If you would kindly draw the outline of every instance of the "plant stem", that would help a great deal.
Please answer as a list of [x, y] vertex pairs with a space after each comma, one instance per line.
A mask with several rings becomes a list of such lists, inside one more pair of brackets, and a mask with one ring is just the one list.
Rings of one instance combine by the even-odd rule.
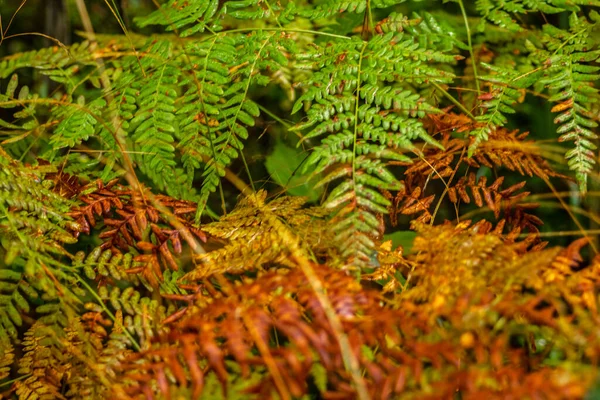
[[[117, 323], [116, 317], [106, 306], [103, 301], [93, 288], [87, 284], [84, 279], [80, 275], [76, 275], [77, 279], [96, 300], [100, 306], [114, 323]], [[125, 326], [121, 326], [125, 335], [129, 338], [132, 343], [132, 345], [138, 352], [141, 351], [141, 347], [139, 343], [135, 339]]]
[[475, 116], [463, 105], [449, 93], [438, 84], [436, 82], [432, 81], [431, 80], [431, 84], [437, 89], [442, 92], [443, 95], [461, 110], [464, 114], [468, 116], [472, 119], [475, 120]]
[[458, 4], [459, 4], [464, 21], [467, 34], [467, 38], [469, 50], [473, 71], [474, 78], [478, 96], [481, 94], [479, 81], [477, 69], [477, 65], [473, 51], [472, 38], [470, 27], [467, 16], [465, 8], [462, 0], [458, 0]]
[[277, 233], [279, 234], [282, 241], [290, 251], [291, 257], [300, 268], [306, 277], [307, 281], [317, 298], [322, 307], [333, 333], [337, 340], [339, 345], [342, 358], [346, 369], [350, 374], [356, 390], [356, 398], [360, 400], [369, 400], [370, 397], [360, 370], [360, 366], [357, 358], [353, 351], [352, 347], [343, 327], [341, 320], [327, 294], [322, 282], [314, 270], [311, 263], [299, 243], [299, 239], [294, 233], [289, 230], [287, 226], [268, 210], [265, 210], [265, 214]]
[[363, 45], [361, 52], [359, 56], [358, 68], [357, 79], [357, 85], [355, 99], [354, 127], [353, 138], [352, 166], [352, 177], [354, 188], [355, 196], [356, 194], [356, 158], [358, 134], [358, 116], [359, 108], [360, 92], [361, 82], [362, 64], [364, 52], [367, 46], [366, 41]]
[[223, 31], [217, 34], [239, 33], [257, 31], [266, 31], [287, 32], [304, 33], [336, 38], [340, 39], [351, 40], [351, 38], [347, 36], [343, 35], [339, 35], [325, 32], [321, 32], [312, 30], [299, 29], [279, 28], [270, 28], [242, 28]]
[[[140, 192], [142, 199], [145, 204], [145, 199], [141, 184], [135, 172], [131, 158], [126, 150], [125, 135], [120, 132], [122, 124], [117, 113], [113, 112], [111, 116], [115, 130], [109, 130], [114, 137], [115, 141], [121, 152], [127, 173], [126, 178], [131, 186], [136, 190]], [[75, 0], [82, 22], [91, 42], [90, 49], [93, 53], [97, 46], [96, 36], [84, 0]], [[95, 60], [100, 72], [100, 80], [105, 92], [105, 96], [108, 104], [113, 103], [114, 98], [111, 92], [112, 88], [111, 82], [106, 72], [102, 58], [96, 58]]]
[[11, 385], [16, 382], [26, 379], [33, 375], [34, 374], [30, 373], [18, 377], [8, 381], [4, 382], [0, 384], [0, 388], [6, 386]]

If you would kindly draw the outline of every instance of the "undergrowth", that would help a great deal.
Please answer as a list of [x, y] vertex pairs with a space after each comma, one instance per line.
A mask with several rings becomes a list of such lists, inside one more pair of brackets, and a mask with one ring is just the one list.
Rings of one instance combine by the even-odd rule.
[[[4, 55], [0, 61], [0, 399], [267, 399], [451, 399], [594, 399], [600, 356], [600, 262], [593, 237], [575, 214], [600, 222], [595, 210], [580, 201], [595, 183], [600, 57], [599, 0], [426, 1], [382, 0], [168, 0], [128, 28], [115, 2], [104, 2], [124, 31], [96, 35], [83, 0], [72, 1], [86, 29], [78, 42], [68, 46], [52, 38], [54, 46]], [[574, 224], [579, 238], [561, 247], [544, 239], [554, 233], [542, 230], [540, 181]], [[539, 106], [554, 113], [551, 141], [528, 135], [521, 120], [538, 118]], [[8, 30], [15, 16], [2, 14], [0, 47], [23, 36]]]

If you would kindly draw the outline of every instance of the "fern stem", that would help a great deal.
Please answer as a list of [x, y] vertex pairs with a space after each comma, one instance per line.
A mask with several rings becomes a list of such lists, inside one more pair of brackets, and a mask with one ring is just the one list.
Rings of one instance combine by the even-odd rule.
[[218, 33], [222, 35], [230, 33], [239, 33], [257, 31], [266, 31], [285, 32], [304, 33], [311, 34], [319, 36], [324, 36], [336, 38], [340, 39], [351, 40], [351, 38], [347, 36], [311, 30], [301, 29], [277, 28], [239, 28], [237, 29], [228, 30]]
[[558, 193], [558, 192], [554, 186], [548, 178], [542, 178], [546, 184], [555, 195], [555, 196], [559, 201], [561, 205], [569, 215], [581, 233], [583, 237], [588, 238], [589, 243], [591, 248], [595, 254], [598, 254], [598, 250], [594, 242], [590, 239], [586, 233], [586, 230], [581, 223], [573, 213], [562, 197]]
[[448, 92], [444, 89], [437, 83], [431, 80], [431, 84], [437, 89], [449, 100], [461, 110], [464, 114], [468, 116], [472, 119], [475, 120], [475, 116], [461, 103], [456, 99]]
[[[284, 126], [287, 129], [293, 127], [293, 124], [287, 122], [260, 104], [257, 104], [258, 108], [264, 113], [280, 124]], [[302, 137], [302, 136], [298, 131], [294, 133], [300, 137]]]
[[[96, 300], [100, 306], [114, 323], [117, 323], [117, 320], [115, 316], [106, 306], [104, 302], [92, 287], [77, 273], [76, 277], [79, 283], [86, 288], [86, 289]], [[122, 326], [124, 334], [131, 340], [132, 345], [137, 352], [141, 351], [141, 347], [139, 344], [125, 326]]]
[[[268, 9], [272, 16], [274, 16], [274, 12], [273, 11], [268, 0], [264, 0], [265, 3]], [[275, 20], [280, 29], [282, 26], [278, 18], [275, 18]]]
[[368, 26], [371, 36], [375, 36], [374, 23], [372, 11], [371, 4], [371, 0], [367, 0], [366, 6], [367, 6]]
[[367, 46], [367, 42], [364, 42], [359, 57], [358, 65], [357, 82], [355, 104], [354, 123], [353, 142], [352, 165], [352, 177], [354, 189], [355, 197], [357, 192], [356, 185], [356, 153], [357, 149], [358, 129], [358, 115], [360, 100], [361, 75], [362, 71], [362, 64], [364, 52]]
[[574, 39], [588, 30], [588, 28], [584, 28], [574, 33], [561, 43], [561, 45], [551, 54], [556, 55], [560, 52], [560, 50], [563, 48], [568, 44]]
[[31, 36], [39, 36], [54, 42], [67, 53], [68, 56], [74, 59], [74, 58], [66, 45], [57, 39], [51, 36], [42, 33], [34, 32], [23, 32], [25, 33], [21, 33], [13, 34], [8, 36], [4, 36], [3, 40], [9, 39], [16, 38], [14, 37]]
[[25, 5], [27, 1], [28, 0], [22, 0], [21, 4], [18, 7], [11, 17], [7, 26], [6, 29], [3, 30], [0, 20], [0, 44], [1, 46], [3, 42], [7, 37], [6, 35], [14, 19], [19, 12]]
[[465, 8], [462, 0], [458, 0], [458, 1], [464, 21], [467, 34], [467, 39], [472, 66], [478, 96], [481, 94], [478, 74], [477, 69], [477, 64], [474, 55], [472, 41], [472, 37], [470, 27], [467, 16]]
[[[202, 108], [202, 112], [206, 114], [206, 106], [204, 100], [204, 87], [208, 65], [209, 55], [211, 54], [212, 50], [216, 44], [217, 36], [213, 36], [213, 41], [208, 50], [208, 52], [204, 61], [204, 69], [202, 81], [202, 84], [199, 83], [195, 74], [193, 74], [195, 84], [197, 88], [200, 101]], [[216, 160], [216, 152], [210, 126], [207, 123], [206, 128], [208, 133], [206, 136], [209, 142], [213, 160]], [[207, 205], [204, 201], [203, 204], [198, 209], [195, 218], [197, 223], [200, 223], [200, 218], [204, 211], [204, 207]], [[220, 182], [219, 184], [223, 207], [224, 209], [224, 200], [222, 192], [222, 186]], [[186, 52], [186, 57], [188, 64], [192, 64], [188, 54]], [[210, 160], [208, 160], [207, 165]]]
[[325, 291], [323, 284], [315, 272], [311, 264], [307, 258], [299, 243], [298, 237], [276, 216], [271, 214], [267, 209], [264, 213], [270, 221], [275, 230], [280, 236], [283, 243], [290, 249], [290, 253], [292, 258], [300, 268], [306, 277], [308, 283], [315, 294], [326, 316], [334, 335], [338, 342], [344, 365], [351, 375], [356, 391], [357, 399], [362, 400], [369, 400], [370, 397], [361, 373], [358, 360], [352, 349], [349, 339], [345, 333], [341, 321]]
[[[240, 178], [233, 172], [227, 168], [225, 170], [225, 174], [224, 178], [228, 180], [232, 184], [243, 194], [247, 196], [253, 193], [255, 190], [254, 188], [249, 186]], [[245, 159], [243, 159], [245, 166], [246, 164]]]
[[[452, 174], [448, 182], [444, 179], [439, 172], [422, 154], [418, 154], [419, 158], [425, 163], [427, 164], [434, 174], [435, 174], [439, 177], [445, 188], [437, 203], [433, 213], [432, 214], [430, 222], [430, 226], [434, 226], [434, 221], [437, 214], [442, 203], [444, 196], [448, 193], [449, 189], [449, 185], [456, 173], [458, 167], [454, 169]], [[455, 204], [455, 208], [457, 216], [457, 221], [459, 217], [458, 210]], [[462, 155], [464, 155], [464, 148], [463, 152], [460, 159], [462, 159]]]
[[[117, 113], [114, 110], [110, 113], [115, 130], [110, 129], [109, 131], [113, 136], [121, 153], [127, 173], [125, 176], [131, 186], [136, 190], [140, 192], [142, 200], [145, 204], [146, 200], [140, 182], [134, 170], [133, 163], [126, 150], [126, 146], [124, 136], [119, 132], [121, 128], [122, 124]], [[96, 37], [84, 0], [76, 0], [76, 4], [85, 29], [88, 35], [91, 43], [90, 50], [94, 51], [97, 46]], [[100, 81], [104, 89], [106, 99], [108, 104], [112, 104], [114, 99], [112, 92], [112, 86], [111, 81], [106, 72], [104, 62], [102, 58], [94, 58], [100, 72]]]
[[[583, 237], [592, 236], [600, 236], [600, 229], [591, 229], [583, 231], [576, 230], [566, 231], [546, 232], [542, 232], [536, 233], [537, 236], [542, 237], [556, 237], [579, 236], [585, 236]], [[520, 238], [526, 238], [532, 234], [530, 233], [523, 233], [518, 236]]]
[[[138, 65], [139, 66], [143, 76], [146, 77], [146, 73], [141, 63], [140, 57], [134, 45], [129, 32], [122, 18], [119, 13], [114, 0], [112, 0], [113, 6], [109, 5], [108, 0], [105, 0], [106, 5], [107, 5], [117, 21], [124, 33], [127, 38], [136, 57]], [[85, 30], [88, 30], [87, 25]], [[91, 27], [91, 21], [90, 24]], [[88, 18], [89, 20], [89, 15]]]
[[255, 189], [253, 178], [252, 178], [248, 164], [244, 155], [243, 152], [240, 152], [240, 157], [244, 165], [246, 173], [247, 173], [250, 184], [252, 189], [251, 193], [254, 192], [256, 192], [256, 187]]
[[[298, 254], [293, 255], [305, 275], [311, 287], [315, 293], [325, 313], [333, 331], [337, 338], [344, 364], [351, 375], [357, 392], [357, 398], [361, 400], [366, 400], [370, 399], [367, 389], [362, 376], [357, 358], [353, 351], [348, 338], [344, 331], [342, 324], [333, 306], [326, 293], [322, 283], [305, 257], [298, 257]], [[296, 248], [294, 253], [301, 253], [300, 249]]]
[[18, 377], [8, 381], [4, 382], [0, 384], [0, 388], [6, 386], [11, 385], [16, 382], [26, 379], [33, 375], [34, 374], [30, 373]]
[[222, 181], [219, 181], [218, 188], [219, 186], [219, 193], [221, 201], [221, 207], [223, 215], [227, 215], [227, 211], [225, 198]]
[[166, 207], [156, 198], [157, 197], [150, 192], [148, 194], [151, 203], [161, 214], [165, 216], [167, 222], [181, 233], [182, 236], [191, 248], [195, 254], [205, 254], [206, 251], [202, 245], [198, 241], [186, 226]]
[[282, 400], [288, 400], [292, 398], [285, 383], [279, 371], [276, 363], [269, 349], [269, 347], [262, 338], [256, 327], [249, 319], [247, 313], [242, 312], [241, 317], [247, 329], [255, 343], [261, 355], [264, 359], [266, 365], [269, 372], [272, 376], [276, 387]]

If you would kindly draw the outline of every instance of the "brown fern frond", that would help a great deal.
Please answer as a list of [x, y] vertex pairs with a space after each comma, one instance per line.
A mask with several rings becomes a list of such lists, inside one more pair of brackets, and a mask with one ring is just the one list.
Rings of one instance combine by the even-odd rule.
[[122, 209], [123, 205], [117, 193], [111, 190], [117, 183], [119, 179], [114, 179], [105, 185], [100, 181], [95, 182], [96, 188], [91, 193], [81, 196], [81, 200], [88, 205], [73, 210], [70, 215], [76, 220], [80, 227], [79, 232], [89, 234], [91, 228], [96, 226], [96, 216], [101, 217], [108, 214], [113, 208], [118, 209]]
[[383, 294], [394, 293], [398, 291], [402, 286], [402, 284], [398, 278], [397, 273], [399, 272], [406, 276], [407, 276], [413, 264], [403, 257], [403, 251], [402, 246], [392, 250], [392, 241], [386, 241], [379, 247], [378, 256], [379, 266], [376, 271], [370, 274], [364, 274], [360, 277], [364, 280], [377, 281], [381, 281], [385, 282], [382, 290]]
[[[464, 398], [505, 398], [513, 393], [544, 398], [558, 393], [565, 399], [583, 392], [595, 377], [594, 368], [581, 369], [574, 375], [567, 369], [541, 365], [553, 346], [574, 359], [583, 348], [592, 358], [600, 354], [600, 339], [584, 340], [600, 333], [592, 311], [583, 303], [572, 303], [571, 324], [559, 324], [556, 314], [565, 298], [554, 282], [546, 279], [544, 273], [561, 254], [574, 253], [557, 249], [527, 253], [519, 258], [523, 248], [517, 244], [505, 244], [497, 234], [478, 233], [466, 224], [460, 226], [420, 227], [421, 241], [416, 243], [421, 254], [412, 258], [416, 278], [407, 290], [392, 300], [393, 310], [383, 306], [378, 292], [364, 290], [351, 276], [324, 266], [312, 265], [339, 316], [360, 364], [369, 393], [374, 398], [444, 398], [458, 390]], [[247, 376], [262, 370], [262, 378], [249, 392], [261, 398], [276, 398], [275, 376], [282, 380], [292, 397], [305, 393], [316, 364], [325, 383], [322, 394], [326, 398], [356, 398], [349, 374], [345, 371], [333, 333], [319, 301], [299, 268], [284, 272], [272, 271], [234, 286], [222, 280], [220, 296], [171, 325], [169, 331], [155, 338], [152, 348], [129, 358], [123, 366], [120, 386], [130, 396], [167, 396], [189, 389], [193, 398], [201, 396], [208, 374], [215, 374], [225, 389], [232, 375]], [[565, 380], [542, 386], [539, 379], [562, 375]], [[449, 277], [444, 282], [432, 277], [443, 272]], [[553, 343], [535, 341], [538, 332]], [[581, 335], [581, 341], [565, 340], [573, 334]], [[259, 348], [261, 343], [268, 346], [269, 358]], [[588, 290], [599, 294], [600, 285], [594, 284]], [[226, 360], [233, 360], [240, 369], [234, 369]], [[522, 289], [527, 287], [532, 293], [523, 296]], [[524, 344], [514, 344], [517, 337]]]
[[[487, 186], [487, 179], [484, 175], [478, 179], [474, 173], [470, 173], [467, 177], [461, 177], [456, 184], [448, 188], [448, 196], [450, 201], [456, 204], [460, 201], [469, 204], [472, 199], [478, 207], [483, 207], [484, 203], [493, 213], [497, 219], [503, 209], [504, 217], [510, 226], [531, 232], [539, 232], [538, 227], [544, 223], [537, 217], [528, 213], [527, 210], [537, 208], [538, 205], [534, 203], [521, 203], [521, 201], [529, 195], [529, 192], [518, 192], [525, 185], [525, 181], [513, 185], [505, 189], [500, 189], [505, 178], [501, 177], [495, 180], [491, 185]], [[467, 190], [467, 188], [472, 192], [470, 196]]]
[[[157, 206], [144, 203], [140, 193], [117, 186], [117, 179], [105, 185], [99, 181], [94, 184], [95, 188], [83, 191], [80, 199], [86, 206], [76, 208], [70, 214], [79, 224], [81, 233], [90, 233], [90, 229], [96, 226], [99, 217], [104, 224], [104, 229], [99, 236], [103, 241], [100, 250], [111, 249], [114, 253], [127, 252], [134, 247], [140, 254], [134, 257], [135, 266], [129, 269], [128, 273], [140, 275], [153, 286], [157, 286], [162, 277], [162, 271], [168, 269], [177, 271], [179, 268], [176, 256], [182, 253], [182, 238], [189, 242], [189, 238], [181, 233], [181, 229], [187, 229], [193, 236], [205, 242], [207, 238], [204, 232], [193, 225], [189, 216], [196, 212], [196, 203], [174, 199], [168, 196], [160, 195], [154, 197]], [[173, 219], [168, 218], [167, 213], [172, 213]], [[166, 213], [158, 208], [159, 207], [166, 209]]]
[[[485, 232], [489, 225], [463, 223], [454, 227], [450, 225], [436, 227], [418, 226], [419, 235], [414, 245], [417, 254], [414, 258], [414, 279], [410, 289], [398, 295], [394, 305], [400, 310], [408, 310], [416, 318], [427, 318], [428, 329], [444, 320], [444, 341], [455, 340], [465, 351], [461, 360], [463, 367], [436, 383], [435, 399], [459, 390], [464, 398], [501, 398], [518, 393], [524, 397], [536, 397], [579, 398], [596, 374], [592, 368], [584, 368], [574, 375], [561, 368], [546, 368], [542, 364], [550, 352], [561, 351], [567, 359], [579, 357], [577, 352], [584, 351], [594, 361], [600, 356], [600, 344], [596, 303], [592, 298], [599, 293], [597, 274], [597, 262], [581, 270], [579, 251], [586, 241], [578, 241], [569, 249], [528, 250], [519, 243], [504, 243], [500, 234]], [[566, 380], [556, 387], [541, 384], [540, 378], [563, 375]], [[496, 384], [489, 386], [468, 381], [484, 375]], [[476, 365], [489, 364], [493, 367], [493, 371], [484, 372]], [[523, 344], [515, 346], [515, 337], [519, 337]], [[546, 341], [538, 342], [539, 337], [544, 337]], [[574, 334], [582, 340], [573, 340]]]
[[545, 179], [549, 177], [568, 178], [554, 171], [544, 157], [538, 145], [532, 140], [526, 140], [529, 133], [499, 128], [492, 130], [489, 134], [489, 139], [476, 149], [472, 156], [468, 158], [466, 150], [470, 146], [470, 141], [451, 137], [452, 132], [462, 133], [475, 130], [482, 125], [462, 114], [448, 112], [438, 115], [429, 115], [426, 124], [432, 134], [441, 134], [445, 150], [431, 149], [423, 155], [427, 162], [419, 160], [406, 171], [410, 174], [426, 171], [429, 163], [444, 177], [448, 176], [448, 171], [444, 168], [456, 159], [455, 163], [465, 163], [473, 167], [486, 166], [490, 168], [499, 167], [504, 167], [521, 175], [536, 176]]
[[[509, 228], [519, 227], [520, 231], [538, 232], [538, 226], [542, 224], [541, 220], [528, 211], [537, 205], [521, 203], [529, 192], [514, 193], [526, 183], [524, 182], [506, 189], [500, 189], [504, 179], [502, 175], [489, 186], [485, 176], [477, 178], [475, 173], [467, 173], [469, 167], [478, 168], [485, 166], [493, 169], [503, 167], [522, 175], [535, 176], [545, 179], [564, 176], [554, 171], [542, 156], [534, 141], [526, 141], [527, 134], [500, 128], [491, 132], [489, 140], [477, 148], [472, 156], [468, 156], [469, 140], [452, 137], [451, 132], [464, 133], [478, 128], [478, 123], [461, 114], [447, 112], [439, 115], [429, 115], [424, 124], [431, 134], [441, 136], [439, 140], [444, 148], [425, 147], [422, 156], [405, 169], [402, 188], [395, 196], [390, 193], [384, 193], [385, 197], [392, 202], [389, 210], [392, 227], [397, 225], [399, 215], [409, 215], [418, 222], [429, 222], [433, 216], [432, 204], [437, 206], [432, 189], [427, 189], [431, 182], [443, 180], [444, 186], [436, 185], [436, 189], [446, 189], [450, 202], [456, 205], [460, 202], [468, 204], [473, 203], [479, 207], [487, 206], [498, 219], [502, 211]], [[465, 176], [455, 179], [458, 172], [465, 170]]]
[[470, 165], [476, 167], [484, 165], [490, 168], [503, 166], [507, 168], [511, 171], [517, 172], [521, 175], [535, 176], [545, 179], [552, 177], [559, 177], [567, 179], [567, 177], [554, 171], [543, 157], [539, 148], [533, 140], [525, 140], [529, 133], [525, 132], [522, 133], [517, 130], [511, 131], [503, 129], [497, 129], [492, 134], [489, 141], [484, 143], [481, 148], [477, 150], [472, 158], [463, 160]]
[[390, 207], [390, 214], [392, 217], [392, 224], [394, 227], [397, 223], [397, 214], [413, 216], [415, 221], [426, 223], [430, 221], [432, 217], [430, 209], [434, 199], [435, 199], [435, 195], [424, 196], [422, 188], [416, 185], [409, 195], [406, 191], [406, 187], [409, 185], [403, 184], [403, 190], [399, 191], [393, 200], [392, 204]]
[[[157, 387], [166, 396], [174, 386], [192, 386], [194, 397], [198, 397], [202, 391], [205, 374], [213, 370], [224, 385], [229, 373], [225, 360], [231, 356], [241, 367], [241, 372], [245, 377], [251, 369], [266, 367], [264, 358], [253, 355], [253, 349], [257, 349], [258, 341], [272, 345], [272, 335], [276, 330], [283, 346], [270, 349], [277, 371], [292, 395], [300, 396], [305, 392], [310, 370], [314, 360], [318, 359], [330, 371], [335, 371], [349, 380], [340, 357], [329, 357], [339, 349], [324, 311], [302, 271], [295, 269], [285, 274], [271, 271], [253, 282], [249, 280], [233, 290], [235, 294], [218, 299], [173, 325], [169, 333], [158, 338], [156, 347], [131, 359], [124, 380], [131, 395], [151, 392], [155, 381], [169, 376], [173, 377]], [[326, 267], [314, 265], [315, 271], [326, 286], [328, 295], [336, 311], [345, 324], [352, 325], [366, 305], [377, 307], [376, 296], [365, 295], [357, 281], [343, 273]], [[260, 398], [268, 398], [276, 386], [271, 377], [266, 376], [255, 389], [262, 394]], [[342, 392], [349, 389], [346, 395], [351, 395], [352, 389], [339, 382]], [[182, 344], [178, 350], [169, 345], [174, 340]], [[198, 363], [205, 359], [207, 368], [200, 368]], [[138, 358], [154, 362], [137, 363]], [[287, 293], [295, 293], [292, 298]]]
[[[415, 261], [417, 265], [414, 269], [414, 275], [417, 282], [415, 288], [401, 295], [412, 299], [421, 301], [426, 299], [433, 304], [439, 304], [454, 293], [484, 293], [488, 290], [495, 294], [512, 288], [515, 284], [537, 289], [544, 285], [543, 276], [559, 254], [560, 249], [553, 249], [538, 251], [525, 251], [530, 246], [527, 241], [515, 243], [507, 240], [498, 233], [490, 233], [481, 223], [471, 226], [468, 220], [454, 227], [448, 224], [434, 227], [423, 225], [417, 225], [418, 235], [412, 249], [418, 256]], [[510, 287], [506, 287], [506, 276], [510, 276]]]
[[480, 220], [474, 224], [471, 228], [472, 231], [482, 234], [491, 233], [499, 236], [505, 244], [512, 244], [517, 243], [523, 254], [529, 251], [538, 251], [543, 249], [548, 245], [548, 241], [541, 241], [537, 231], [531, 232], [522, 240], [520, 240], [521, 232], [521, 228], [517, 225], [513, 226], [511, 230], [505, 233], [504, 232], [507, 223], [507, 219], [501, 219], [495, 225], [486, 220]]

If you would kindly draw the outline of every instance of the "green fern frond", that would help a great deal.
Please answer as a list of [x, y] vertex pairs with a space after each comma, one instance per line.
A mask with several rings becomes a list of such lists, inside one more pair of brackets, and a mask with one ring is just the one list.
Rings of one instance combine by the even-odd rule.
[[596, 0], [574, 0], [570, 1], [558, 0], [476, 0], [476, 10], [484, 17], [478, 27], [478, 31], [484, 31], [486, 20], [511, 31], [520, 31], [524, 29], [521, 25], [515, 21], [512, 14], [525, 14], [529, 12], [540, 12], [548, 14], [553, 14], [567, 11], [576, 12], [581, 10], [580, 6], [600, 6], [600, 1]]
[[21, 315], [21, 311], [26, 313], [30, 311], [30, 302], [39, 297], [37, 291], [30, 286], [28, 282], [22, 280], [22, 274], [8, 269], [2, 269], [0, 272], [0, 339], [3, 345], [2, 347], [8, 345], [10, 342], [9, 338], [16, 339], [17, 330], [23, 323]]
[[467, 50], [468, 46], [460, 40], [454, 27], [446, 21], [437, 16], [427, 12], [417, 13], [413, 13], [410, 19], [406, 16], [400, 13], [393, 12], [386, 18], [376, 25], [376, 31], [384, 33], [393, 32], [405, 32], [417, 39], [421, 48], [434, 48], [442, 51], [451, 52], [457, 49]]
[[82, 142], [87, 140], [96, 133], [96, 129], [98, 122], [94, 115], [101, 115], [101, 112], [107, 105], [105, 100], [100, 98], [95, 100], [86, 106], [84, 96], [82, 96], [76, 100], [79, 107], [72, 105], [64, 106], [60, 106], [55, 109], [53, 113], [53, 118], [60, 121], [55, 129], [50, 141], [54, 151], [67, 147], [74, 147]]
[[178, 96], [178, 87], [180, 72], [177, 67], [168, 63], [172, 52], [171, 43], [167, 41], [157, 41], [148, 50], [147, 65], [152, 69], [144, 80], [133, 82], [130, 87], [135, 91], [136, 110], [135, 115], [129, 122], [128, 128], [131, 133], [132, 146], [134, 151], [133, 159], [137, 162], [139, 168], [144, 173], [162, 190], [176, 197], [189, 199], [191, 188], [184, 184], [188, 179], [183, 171], [177, 167], [175, 142], [178, 131], [175, 102]]
[[[161, 8], [144, 17], [136, 19], [137, 26], [144, 27], [150, 25], [165, 25], [168, 31], [178, 30], [185, 28], [180, 34], [185, 37], [200, 32], [204, 32], [205, 29], [217, 30], [219, 26], [216, 21], [222, 13], [219, 0], [197, 1], [190, 1], [182, 2], [178, 0], [170, 0], [169, 2], [161, 6]], [[192, 27], [188, 27], [191, 23]]]
[[[255, 85], [266, 86], [271, 80], [267, 71], [275, 71], [288, 65], [286, 53], [295, 52], [293, 42], [272, 32], [258, 32], [248, 36], [237, 35], [217, 36], [211, 41], [195, 43], [187, 48], [196, 66], [185, 81], [186, 89], [180, 100], [185, 106], [176, 111], [181, 122], [181, 140], [179, 147], [183, 154], [182, 159], [185, 170], [193, 170], [203, 166], [202, 182], [197, 218], [204, 209], [209, 195], [216, 191], [227, 167], [240, 155], [249, 134], [247, 127], [253, 127], [255, 118], [260, 114], [257, 104], [249, 98], [249, 92]], [[224, 90], [223, 85], [230, 85]]]
[[74, 260], [74, 264], [76, 268], [82, 268], [82, 271], [88, 279], [94, 279], [98, 276], [105, 278], [109, 277], [116, 280], [123, 280], [128, 279], [136, 282], [137, 275], [128, 275], [126, 271], [134, 267], [134, 254], [130, 253], [123, 254], [110, 249], [104, 250], [100, 247], [98, 247], [86, 255], [83, 251], [76, 253]]
[[308, 90], [298, 99], [293, 111], [299, 111], [303, 105], [308, 105], [307, 121], [297, 125], [293, 130], [308, 130], [303, 140], [327, 135], [313, 151], [304, 166], [305, 172], [312, 168], [317, 172], [328, 171], [319, 185], [343, 179], [330, 193], [325, 205], [335, 211], [334, 230], [342, 255], [356, 265], [362, 266], [368, 263], [375, 248], [374, 238], [378, 237], [378, 221], [376, 215], [387, 212], [389, 202], [378, 190], [400, 190], [400, 183], [386, 168], [386, 160], [410, 163], [410, 158], [403, 154], [406, 150], [415, 151], [412, 141], [421, 140], [436, 146], [440, 145], [428, 135], [419, 119], [427, 113], [436, 112], [435, 108], [425, 102], [410, 85], [420, 85], [429, 82], [449, 82], [453, 75], [435, 67], [432, 63], [454, 63], [456, 58], [438, 51], [421, 48], [415, 38], [390, 32], [366, 42], [356, 39], [338, 42], [319, 47], [304, 58], [316, 71], [304, 85]]
[[515, 107], [517, 103], [521, 102], [524, 97], [524, 91], [538, 81], [542, 74], [542, 70], [533, 70], [526, 72], [507, 66], [496, 66], [485, 63], [481, 64], [495, 74], [480, 77], [481, 80], [488, 83], [490, 91], [479, 96], [480, 101], [479, 106], [483, 113], [475, 118], [478, 123], [478, 127], [470, 133], [473, 137], [469, 150], [469, 156], [472, 156], [477, 148], [482, 142], [487, 141], [491, 132], [497, 128], [503, 127], [509, 122], [505, 114], [513, 114], [516, 112]]
[[[0, 341], [6, 342], [10, 339], [16, 339], [17, 328], [23, 324], [21, 313], [35, 311], [30, 314], [39, 321], [50, 327], [55, 327], [58, 333], [65, 325], [67, 316], [74, 312], [74, 308], [83, 294], [79, 288], [77, 278], [70, 273], [67, 262], [68, 252], [63, 248], [67, 244], [72, 244], [77, 241], [69, 231], [77, 225], [65, 215], [72, 203], [47, 188], [50, 181], [44, 181], [42, 173], [22, 167], [16, 162], [0, 157], [0, 238], [1, 242], [0, 253], [3, 258], [3, 267], [0, 271]], [[39, 303], [40, 298], [45, 304]]]
[[[348, 12], [349, 13], [363, 14], [370, 6], [371, 9], [386, 8], [398, 5], [406, 2], [406, 0], [326, 0], [315, 6], [299, 12], [300, 15], [311, 19], [320, 19], [334, 16], [337, 14]], [[417, 1], [424, 1], [422, 0], [414, 0]]]
[[[104, 303], [112, 309], [123, 314], [123, 327], [131, 334], [137, 335], [140, 339], [140, 346], [146, 347], [152, 337], [163, 328], [162, 322], [167, 316], [173, 314], [176, 310], [174, 303], [163, 304], [163, 301], [144, 296], [141, 293], [135, 286], [129, 286], [122, 289], [116, 286], [108, 287], [99, 287], [98, 296]], [[86, 309], [94, 311], [101, 312], [103, 311], [100, 305], [95, 303], [86, 303]]]
[[218, 32], [223, 29], [223, 21], [227, 16], [242, 20], [258, 20], [267, 21], [271, 19], [278, 23], [286, 23], [292, 20], [296, 13], [296, 6], [294, 1], [288, 1], [240, 0], [230, 0], [225, 2], [217, 0], [171, 0], [147, 16], [135, 19], [138, 26], [143, 27], [150, 25], [165, 25], [167, 31], [179, 31], [180, 37], [186, 37], [206, 31]]
[[0, 59], [0, 78], [5, 79], [19, 69], [35, 67], [43, 72], [42, 73], [51, 71], [60, 70], [66, 73], [69, 67], [79, 62], [93, 64], [94, 61], [91, 55], [90, 42], [84, 41], [73, 45], [69, 47], [56, 46], [45, 48], [40, 50], [14, 54]]
[[[46, 277], [40, 279], [31, 272], [27, 272], [16, 264], [10, 269], [0, 269], [0, 343], [6, 344], [17, 339], [18, 330], [24, 323], [22, 316], [25, 313], [39, 322], [53, 329], [59, 334], [67, 326], [69, 318], [75, 315], [75, 308], [79, 302], [74, 294], [81, 296], [85, 295], [77, 287], [77, 281], [70, 277], [59, 273], [54, 269], [52, 273], [56, 273], [55, 279], [59, 279], [53, 287]], [[44, 268], [33, 265], [41, 270]], [[67, 285], [71, 285], [70, 289]]]
[[565, 157], [568, 161], [569, 169], [575, 171], [581, 192], [587, 192], [587, 176], [591, 173], [596, 162], [595, 146], [594, 141], [599, 136], [593, 131], [598, 125], [590, 107], [600, 100], [599, 92], [595, 85], [600, 77], [600, 67], [596, 65], [600, 60], [600, 52], [597, 39], [593, 36], [598, 34], [600, 15], [593, 11], [590, 15], [594, 23], [578, 17], [575, 13], [571, 14], [569, 32], [549, 25], [544, 26], [544, 41], [547, 51], [541, 53], [546, 56], [545, 75], [540, 82], [551, 92], [550, 101], [556, 104], [551, 111], [560, 113], [553, 121], [558, 126], [559, 142], [573, 141], [575, 147], [567, 152]]
[[17, 93], [18, 81], [18, 75], [13, 75], [9, 81], [7, 87], [5, 94], [0, 94], [0, 108], [9, 110], [16, 109], [13, 113], [11, 122], [0, 118], [0, 128], [4, 128], [0, 133], [5, 139], [3, 143], [10, 154], [19, 155], [29, 147], [33, 141], [31, 133], [38, 131], [41, 135], [47, 128], [39, 122], [37, 116], [37, 110], [34, 103], [39, 96], [30, 92], [29, 86], [22, 86]]

